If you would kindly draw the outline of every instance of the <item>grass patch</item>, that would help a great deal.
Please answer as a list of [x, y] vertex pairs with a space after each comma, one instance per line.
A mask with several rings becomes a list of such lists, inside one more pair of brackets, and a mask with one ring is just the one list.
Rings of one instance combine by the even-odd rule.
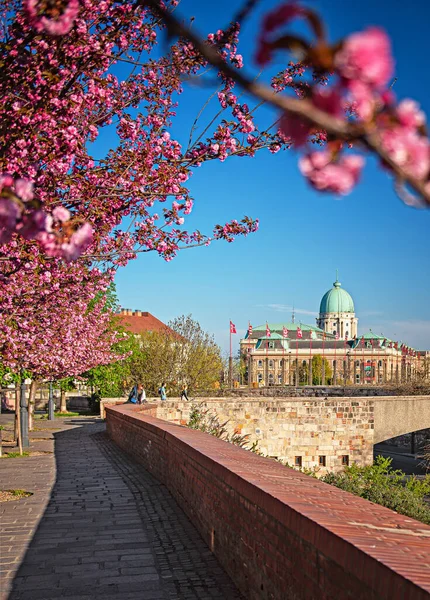
[[31, 493], [21, 489], [14, 489], [12, 490], [5, 490], [8, 492], [12, 494], [13, 496], [18, 497], [28, 497], [34, 494]]
[[25, 457], [29, 456], [29, 452], [25, 452], [25, 450], [22, 454], [22, 455], [18, 452], [14, 452], [6, 453], [2, 455], [2, 458], [16, 458]]
[[[82, 415], [83, 414], [87, 414], [89, 413], [69, 412], [55, 412], [54, 415], [55, 418], [62, 418], [77, 417]], [[49, 415], [45, 414], [41, 414], [43, 415], [38, 415], [37, 418], [41, 420], [47, 420]]]
[[25, 491], [26, 490], [17, 489], [14, 489], [10, 490], [0, 490], [0, 502], [4, 502], [18, 500], [22, 498], [31, 496], [34, 494], [33, 493]]

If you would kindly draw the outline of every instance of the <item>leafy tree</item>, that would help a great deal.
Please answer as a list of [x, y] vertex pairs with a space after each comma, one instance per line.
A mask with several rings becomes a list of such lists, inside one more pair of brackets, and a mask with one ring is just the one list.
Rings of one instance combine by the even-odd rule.
[[182, 385], [187, 384], [190, 392], [211, 389], [219, 379], [223, 367], [220, 349], [215, 342], [212, 335], [204, 331], [198, 322], [192, 319], [191, 315], [186, 316], [182, 315], [170, 322], [164, 330], [157, 332], [146, 332], [141, 336], [139, 352], [134, 352], [130, 359], [130, 366], [134, 379], [142, 382], [148, 394], [156, 394], [161, 383], [165, 382], [170, 395], [179, 393]]
[[219, 347], [216, 343], [212, 334], [205, 332], [197, 321], [193, 320], [191, 315], [186, 316], [182, 315], [167, 324], [178, 337], [178, 341], [175, 345], [177, 364], [177, 372], [180, 380], [188, 385], [191, 391], [196, 390], [206, 390], [211, 388], [215, 382], [219, 380], [222, 365], [221, 352]]
[[141, 353], [140, 343], [138, 339], [132, 334], [123, 330], [115, 319], [114, 324], [117, 328], [117, 332], [122, 335], [122, 339], [113, 346], [112, 351], [119, 356], [124, 358], [106, 365], [100, 365], [93, 368], [86, 372], [83, 376], [95, 394], [102, 397], [120, 397], [127, 393], [128, 388], [134, 383], [133, 365]]
[[[312, 357], [312, 381], [313, 385], [317, 385], [324, 384], [323, 379], [323, 359], [322, 355], [317, 354]], [[331, 380], [333, 376], [332, 369], [328, 361], [324, 357], [324, 369], [325, 383]]]

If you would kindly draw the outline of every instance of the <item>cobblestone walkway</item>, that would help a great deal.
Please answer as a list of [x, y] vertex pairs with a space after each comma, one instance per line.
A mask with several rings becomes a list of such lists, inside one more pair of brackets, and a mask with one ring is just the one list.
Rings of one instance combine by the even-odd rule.
[[7, 502], [0, 505], [2, 543], [0, 552], [3, 568], [1, 600], [48, 600], [56, 597], [71, 600], [113, 599], [172, 600], [205, 599], [241, 599], [240, 595], [194, 527], [165, 488], [138, 464], [131, 460], [106, 437], [104, 424], [83, 422], [74, 427], [55, 433], [55, 461], [53, 455], [15, 459], [4, 459], [0, 462], [2, 489], [20, 488], [35, 492], [33, 496], [16, 502]]

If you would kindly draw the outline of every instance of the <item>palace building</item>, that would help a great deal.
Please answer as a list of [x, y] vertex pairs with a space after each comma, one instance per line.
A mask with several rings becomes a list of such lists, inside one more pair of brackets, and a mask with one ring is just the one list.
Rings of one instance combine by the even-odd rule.
[[293, 314], [292, 322], [268, 323], [254, 327], [250, 326], [245, 337], [240, 342], [241, 355], [247, 364], [247, 383], [254, 387], [268, 385], [335, 385], [401, 383], [416, 380], [423, 367], [427, 352], [418, 351], [401, 342], [392, 340], [385, 336], [376, 334], [371, 331], [364, 334], [358, 334], [358, 322], [352, 297], [336, 278], [332, 288], [325, 293], [321, 300], [319, 314], [316, 320], [316, 326], [295, 322]]

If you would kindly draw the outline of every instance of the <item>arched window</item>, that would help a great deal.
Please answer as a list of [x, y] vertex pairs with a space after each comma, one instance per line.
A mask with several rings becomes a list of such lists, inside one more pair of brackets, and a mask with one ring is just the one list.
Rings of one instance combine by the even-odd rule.
[[280, 372], [278, 375], [278, 384], [282, 384], [283, 382], [282, 374]]
[[355, 361], [355, 366], [358, 367], [360, 366], [360, 361], [358, 360]]
[[258, 381], [258, 383], [262, 383], [261, 382], [263, 379], [262, 375], [260, 372], [257, 377]]
[[269, 360], [269, 368], [274, 368], [274, 362], [273, 360]]
[[275, 345], [273, 341], [269, 341], [268, 346], [269, 349], [274, 349]]
[[258, 368], [262, 368], [263, 366], [263, 362], [262, 360], [258, 360]]
[[274, 377], [272, 373], [270, 373], [268, 379], [268, 381], [269, 385], [273, 385], [274, 383]]

